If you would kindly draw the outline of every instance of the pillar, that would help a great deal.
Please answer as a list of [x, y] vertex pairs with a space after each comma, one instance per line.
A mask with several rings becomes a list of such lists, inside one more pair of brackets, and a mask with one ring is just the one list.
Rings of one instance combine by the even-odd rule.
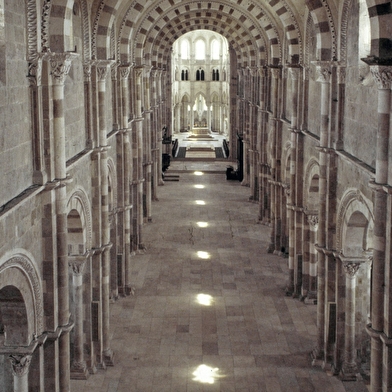
[[110, 347], [110, 311], [109, 307], [110, 289], [110, 250], [111, 246], [110, 239], [110, 235], [108, 195], [108, 170], [107, 155], [108, 147], [107, 143], [106, 106], [106, 83], [110, 65], [113, 61], [97, 61], [98, 103], [99, 129], [99, 138], [100, 160], [99, 160], [101, 184], [101, 243], [102, 253], [101, 257], [102, 277], [102, 346], [103, 362], [108, 366], [113, 366], [113, 353]]
[[53, 93], [53, 130], [54, 160], [54, 175], [59, 184], [55, 189], [57, 246], [57, 264], [58, 286], [58, 325], [62, 332], [59, 338], [59, 378], [60, 392], [69, 392], [70, 388], [70, 340], [69, 333], [72, 327], [69, 318], [70, 314], [69, 303], [68, 249], [67, 237], [68, 233], [67, 222], [67, 199], [66, 186], [68, 181], [66, 170], [65, 137], [64, 100], [64, 89], [65, 79], [70, 69], [71, 65], [72, 59], [76, 58], [76, 54], [49, 53], [47, 59], [50, 65], [51, 70]]
[[348, 262], [343, 262], [343, 268], [346, 277], [345, 294], [345, 319], [344, 352], [344, 359], [342, 371], [342, 379], [346, 381], [352, 380], [356, 380], [358, 371], [356, 361], [355, 326], [355, 316], [356, 308], [355, 303], [356, 297], [355, 299], [356, 280], [355, 275], [361, 264], [357, 262]]
[[71, 379], [87, 379], [89, 375], [84, 357], [84, 336], [83, 325], [84, 321], [83, 302], [83, 273], [86, 262], [86, 258], [89, 257], [89, 252], [84, 255], [69, 256], [69, 264], [72, 274], [74, 309], [74, 353], [71, 368]]
[[320, 166], [319, 189], [319, 222], [317, 234], [317, 244], [316, 248], [318, 252], [317, 263], [317, 346], [313, 354], [315, 359], [320, 359], [324, 360], [326, 328], [325, 323], [326, 319], [325, 315], [327, 302], [326, 295], [326, 274], [328, 258], [324, 251], [326, 246], [327, 218], [326, 204], [327, 196], [327, 165], [328, 153], [326, 149], [328, 145], [329, 102], [329, 92], [331, 71], [329, 62], [318, 62], [316, 65], [317, 77], [317, 81], [321, 83], [321, 96], [320, 101], [321, 105], [320, 120], [320, 139], [319, 156]]
[[384, 303], [384, 298], [390, 298], [391, 280], [385, 286], [386, 262], [386, 219], [388, 207], [388, 191], [387, 187], [388, 177], [388, 155], [391, 102], [392, 67], [371, 64], [370, 68], [378, 88], [378, 122], [376, 156], [376, 172], [375, 179], [370, 184], [374, 192], [374, 241], [372, 276], [371, 309], [371, 319], [367, 329], [371, 339], [371, 379], [370, 392], [377, 392], [392, 390], [392, 380], [388, 360], [392, 356], [391, 345], [388, 341], [392, 338], [391, 323], [385, 323], [384, 312], [388, 320], [391, 314], [390, 301]]
[[122, 113], [120, 126], [123, 136], [122, 140], [123, 142], [123, 185], [124, 192], [123, 197], [123, 226], [124, 248], [124, 290], [124, 295], [129, 295], [131, 291], [131, 215], [132, 203], [130, 191], [131, 184], [132, 162], [132, 153], [130, 140], [131, 136], [131, 132], [128, 126], [128, 113], [130, 112], [129, 103], [129, 85], [128, 80], [130, 72], [130, 65], [123, 65], [119, 67], [120, 73], [120, 80]]

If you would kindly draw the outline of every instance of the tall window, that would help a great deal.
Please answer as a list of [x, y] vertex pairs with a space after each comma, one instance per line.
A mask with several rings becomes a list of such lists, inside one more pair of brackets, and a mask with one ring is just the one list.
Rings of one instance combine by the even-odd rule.
[[205, 44], [203, 40], [200, 39], [196, 41], [195, 48], [195, 59], [198, 60], [204, 60], [205, 58]]
[[187, 81], [188, 79], [188, 70], [182, 70], [181, 73], [181, 80], [183, 81]]
[[215, 81], [219, 81], [219, 70], [215, 69], [212, 72], [212, 80]]
[[183, 40], [181, 43], [181, 58], [184, 59], [189, 59], [189, 42], [187, 40]]
[[200, 69], [196, 71], [196, 81], [204, 81], [205, 79], [205, 75], [204, 70]]
[[219, 43], [215, 38], [212, 42], [211, 47], [211, 56], [212, 60], [219, 60], [220, 54], [220, 47]]

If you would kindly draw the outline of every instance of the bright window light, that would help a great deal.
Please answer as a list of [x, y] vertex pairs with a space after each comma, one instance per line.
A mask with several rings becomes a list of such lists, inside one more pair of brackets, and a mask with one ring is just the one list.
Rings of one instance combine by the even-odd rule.
[[194, 174], [200, 176], [204, 174], [203, 172], [199, 171], [195, 171]]
[[206, 187], [203, 185], [198, 184], [193, 186], [196, 188], [199, 189], [203, 189]]
[[202, 293], [197, 295], [197, 302], [201, 305], [207, 306], [211, 306], [212, 302], [213, 302], [213, 298], [212, 296], [207, 294], [202, 294]]
[[193, 380], [196, 381], [203, 383], [213, 384], [215, 381], [219, 376], [218, 374], [219, 368], [213, 368], [209, 366], [202, 364], [193, 372], [194, 377]]
[[199, 258], [204, 259], [209, 259], [210, 257], [210, 253], [203, 251], [198, 251], [197, 254]]
[[208, 223], [206, 222], [197, 222], [197, 225], [202, 228], [208, 227]]
[[196, 200], [196, 204], [201, 205], [205, 205], [206, 204], [205, 201], [201, 200]]

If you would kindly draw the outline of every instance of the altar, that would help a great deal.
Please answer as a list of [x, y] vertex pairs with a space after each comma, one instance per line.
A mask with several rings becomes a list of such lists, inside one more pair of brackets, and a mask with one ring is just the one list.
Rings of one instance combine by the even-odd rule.
[[191, 130], [191, 132], [192, 134], [197, 135], [208, 135], [210, 132], [209, 128], [205, 127], [196, 127]]

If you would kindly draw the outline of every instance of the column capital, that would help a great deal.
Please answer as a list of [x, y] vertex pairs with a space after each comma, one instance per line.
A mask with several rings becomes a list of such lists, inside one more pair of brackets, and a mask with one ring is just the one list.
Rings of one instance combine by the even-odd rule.
[[69, 255], [68, 258], [68, 264], [69, 266], [72, 270], [73, 274], [77, 276], [81, 276], [83, 273], [87, 258], [90, 256], [91, 252], [86, 252], [85, 254], [81, 255]]
[[73, 60], [74, 60], [80, 56], [75, 53], [61, 53], [49, 52], [43, 57], [49, 61], [51, 70], [50, 74], [54, 83], [58, 85], [64, 85], [65, 79], [68, 74]]
[[376, 83], [379, 90], [386, 90], [391, 89], [392, 75], [392, 66], [378, 65], [371, 65], [370, 68], [371, 73]]
[[346, 275], [346, 277], [350, 278], [354, 278], [355, 275], [358, 270], [359, 270], [360, 266], [361, 263], [357, 262], [354, 262], [347, 261], [343, 262], [343, 269]]
[[91, 70], [92, 64], [91, 62], [87, 62], [83, 64], [83, 71], [84, 81], [86, 82], [90, 82], [91, 80]]
[[316, 71], [317, 81], [323, 83], [329, 83], [331, 78], [331, 62], [325, 61], [316, 61], [311, 63], [316, 66]]
[[298, 65], [289, 65], [288, 63], [287, 68], [288, 72], [292, 80], [298, 80], [300, 75], [301, 69]]
[[271, 66], [270, 65], [271, 74], [274, 79], [279, 79], [281, 76], [281, 67]]
[[337, 78], [338, 84], [345, 84], [346, 80], [346, 66], [344, 65], [339, 65], [337, 68]]
[[15, 355], [10, 355], [9, 358], [11, 361], [13, 375], [17, 377], [22, 377], [28, 374], [29, 370], [30, 362], [31, 364], [32, 355], [29, 355], [17, 354]]
[[120, 75], [120, 79], [123, 81], [128, 79], [130, 73], [131, 67], [132, 66], [128, 63], [123, 63], [118, 66], [118, 68]]
[[28, 75], [27, 75], [30, 85], [31, 86], [36, 87], [34, 86], [39, 86], [41, 85], [42, 73], [42, 56], [41, 56], [28, 63]]
[[109, 73], [109, 67], [115, 62], [112, 60], [98, 60], [94, 62], [94, 64], [97, 70], [97, 73], [98, 81], [105, 81]]

